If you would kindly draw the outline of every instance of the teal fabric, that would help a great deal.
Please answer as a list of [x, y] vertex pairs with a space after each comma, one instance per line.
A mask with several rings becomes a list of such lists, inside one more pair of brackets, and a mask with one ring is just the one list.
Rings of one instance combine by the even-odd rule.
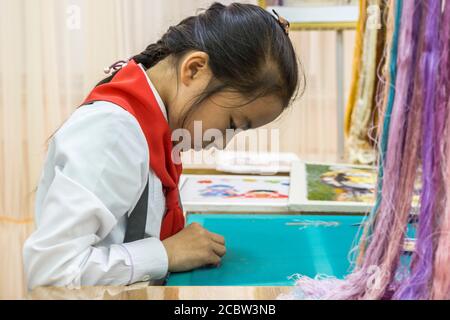
[[[282, 215], [210, 215], [192, 214], [187, 217], [188, 224], [195, 222], [199, 223], [210, 231], [223, 235], [226, 240], [227, 253], [223, 259], [220, 268], [204, 268], [185, 273], [172, 274], [169, 278], [167, 285], [173, 286], [286, 286], [295, 284], [293, 280], [288, 277], [298, 273], [312, 277], [320, 273], [341, 278], [350, 272], [349, 253], [354, 244], [360, 223], [365, 219], [361, 216], [304, 216]], [[300, 225], [288, 225], [293, 223], [300, 223]]]

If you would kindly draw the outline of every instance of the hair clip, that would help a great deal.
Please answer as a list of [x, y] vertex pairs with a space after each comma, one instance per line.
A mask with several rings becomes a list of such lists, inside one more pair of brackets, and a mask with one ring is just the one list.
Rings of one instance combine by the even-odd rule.
[[279, 24], [283, 29], [287, 36], [288, 35], [289, 35], [290, 26], [290, 22], [286, 19], [285, 18], [280, 16], [273, 8], [272, 10], [276, 17], [277, 21]]
[[109, 74], [112, 70], [117, 71], [121, 69], [125, 64], [127, 64], [130, 59], [126, 60], [120, 60], [111, 65], [111, 66], [104, 68], [104, 72], [105, 74]]

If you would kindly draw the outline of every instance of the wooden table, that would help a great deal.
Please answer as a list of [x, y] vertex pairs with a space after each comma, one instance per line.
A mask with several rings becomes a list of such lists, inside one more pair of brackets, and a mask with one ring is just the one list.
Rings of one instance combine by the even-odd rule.
[[147, 283], [140, 283], [130, 286], [104, 287], [83, 287], [79, 289], [59, 288], [54, 287], [38, 288], [29, 293], [26, 299], [37, 300], [276, 300], [280, 294], [289, 294], [294, 289], [291, 287], [172, 287], [148, 286]]

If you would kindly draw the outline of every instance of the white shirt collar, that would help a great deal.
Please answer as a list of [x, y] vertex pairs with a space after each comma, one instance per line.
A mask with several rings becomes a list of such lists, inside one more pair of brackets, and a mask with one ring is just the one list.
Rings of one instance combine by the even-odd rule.
[[158, 92], [148, 76], [143, 66], [140, 63], [138, 64], [144, 73], [150, 87], [162, 112], [166, 120], [167, 122], [168, 120], [167, 111], [164, 103]]

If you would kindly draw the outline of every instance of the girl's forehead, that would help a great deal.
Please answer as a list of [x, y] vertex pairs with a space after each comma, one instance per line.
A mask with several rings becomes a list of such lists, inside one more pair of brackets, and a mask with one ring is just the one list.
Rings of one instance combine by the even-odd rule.
[[265, 96], [250, 101], [241, 94], [233, 92], [220, 92], [209, 99], [209, 105], [214, 108], [220, 108], [221, 112], [225, 112], [229, 115], [237, 119], [240, 119], [251, 124], [251, 128], [257, 128], [272, 122], [280, 116], [284, 109], [280, 98], [274, 95]]
[[248, 119], [251, 124], [251, 127], [254, 128], [260, 127], [269, 123], [273, 121], [279, 117], [283, 111], [283, 107], [280, 99], [274, 96], [268, 96], [259, 98], [249, 103], [242, 107], [236, 108], [232, 108], [232, 114]]

